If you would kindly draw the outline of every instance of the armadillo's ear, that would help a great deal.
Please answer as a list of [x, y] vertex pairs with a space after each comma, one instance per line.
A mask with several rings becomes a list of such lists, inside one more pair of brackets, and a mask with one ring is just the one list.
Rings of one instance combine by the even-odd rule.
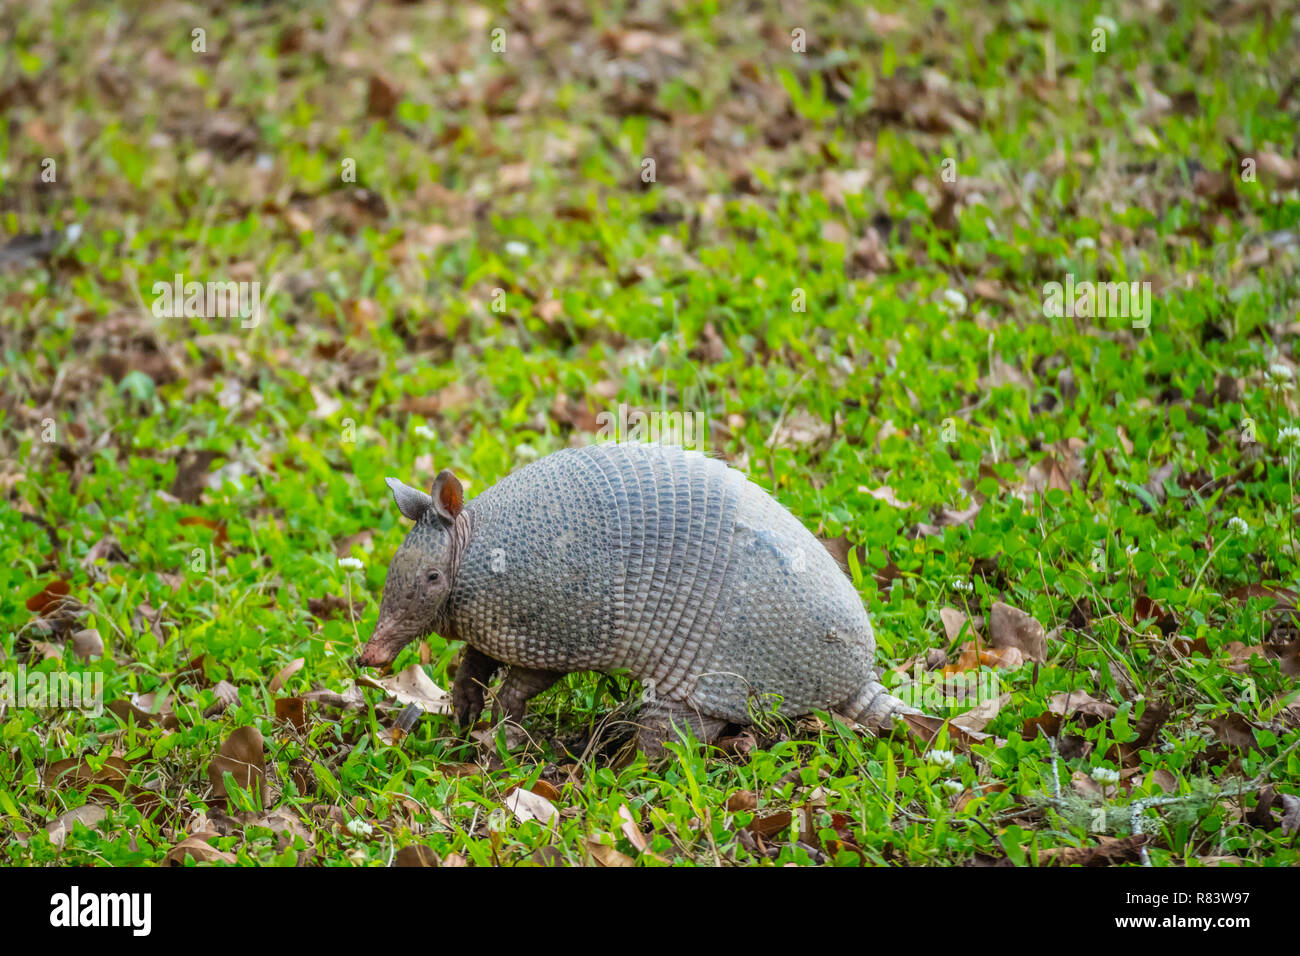
[[392, 493], [396, 504], [402, 515], [414, 521], [418, 521], [427, 511], [432, 503], [430, 496], [424, 492], [406, 485], [396, 478], [388, 477], [386, 482]]
[[464, 503], [464, 496], [463, 487], [452, 471], [445, 469], [436, 477], [432, 490], [432, 503], [436, 513], [447, 522], [452, 522], [461, 511]]

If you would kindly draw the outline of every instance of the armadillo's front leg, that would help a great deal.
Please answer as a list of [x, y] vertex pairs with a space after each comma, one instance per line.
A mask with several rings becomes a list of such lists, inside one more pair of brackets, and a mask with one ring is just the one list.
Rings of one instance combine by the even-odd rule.
[[563, 676], [565, 672], [526, 668], [512, 665], [508, 669], [505, 679], [496, 696], [493, 709], [493, 723], [499, 722], [502, 716], [516, 724], [521, 724], [525, 713], [525, 705], [528, 700], [547, 689]]
[[463, 728], [472, 724], [484, 708], [486, 688], [503, 663], [467, 644], [457, 671], [452, 690], [453, 713], [457, 724]]

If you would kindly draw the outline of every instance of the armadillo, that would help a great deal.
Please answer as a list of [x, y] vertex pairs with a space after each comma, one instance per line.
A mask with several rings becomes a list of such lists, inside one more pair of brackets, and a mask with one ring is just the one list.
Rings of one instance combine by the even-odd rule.
[[449, 469], [439, 473], [429, 494], [387, 478], [399, 512], [415, 523], [389, 566], [376, 626], [358, 661], [364, 666], [389, 664], [408, 642], [435, 633], [468, 644], [453, 686], [453, 712], [461, 724], [476, 720], [484, 705], [484, 687], [503, 663], [508, 668], [493, 713], [521, 723], [526, 701], [569, 672], [624, 671], [642, 683], [644, 704], [639, 713], [640, 741], [645, 750], [660, 749], [676, 724], [707, 743], [729, 724], [749, 724], [762, 711], [797, 716], [816, 710], [833, 711], [873, 731], [886, 729], [896, 715], [919, 712], [887, 692], [874, 671], [875, 636], [860, 597], [835, 560], [799, 520], [741, 472], [706, 454], [657, 444], [608, 443], [561, 450], [534, 461], [465, 502], [462, 485]]

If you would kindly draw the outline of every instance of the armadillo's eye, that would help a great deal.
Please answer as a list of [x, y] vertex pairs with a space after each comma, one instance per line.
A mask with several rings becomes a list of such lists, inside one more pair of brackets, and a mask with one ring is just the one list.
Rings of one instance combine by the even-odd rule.
[[428, 583], [436, 583], [440, 578], [440, 572], [437, 570], [430, 570], [427, 575], [427, 579]]

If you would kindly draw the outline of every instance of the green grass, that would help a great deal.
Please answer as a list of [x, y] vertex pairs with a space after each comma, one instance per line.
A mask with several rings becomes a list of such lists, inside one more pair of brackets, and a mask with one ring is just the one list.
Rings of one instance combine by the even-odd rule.
[[[1176, 796], [1142, 811], [1152, 864], [1296, 864], [1296, 837], [1261, 790], [1298, 795], [1297, 627], [1295, 529], [1296, 401], [1297, 245], [1297, 106], [1287, 70], [1298, 54], [1295, 9], [1267, 3], [1236, 23], [1209, 3], [1176, 3], [1124, 20], [1111, 5], [1033, 2], [994, 12], [951, 2], [735, 13], [715, 4], [683, 7], [631, 29], [632, 7], [594, 5], [584, 17], [377, 3], [348, 18], [326, 3], [223, 5], [219, 15], [161, 2], [124, 15], [93, 4], [15, 10], [0, 60], [0, 216], [6, 235], [81, 228], [46, 256], [0, 264], [0, 645], [5, 673], [102, 675], [105, 702], [172, 693], [174, 721], [14, 706], [0, 710], [0, 845], [9, 864], [153, 864], [194, 832], [242, 864], [381, 864], [416, 842], [475, 864], [1034, 863], [1045, 853], [1129, 838], [1136, 800]], [[712, 450], [744, 469], [826, 540], [847, 536], [887, 668], [954, 646], [939, 618], [945, 606], [987, 615], [996, 600], [1028, 612], [1050, 632], [1047, 661], [991, 674], [1005, 701], [980, 743], [869, 738], [825, 719], [763, 728], [741, 753], [682, 746], [660, 765], [586, 740], [637, 688], [628, 678], [576, 674], [533, 702], [526, 726], [537, 745], [511, 751], [461, 738], [446, 717], [427, 716], [396, 744], [377, 690], [345, 713], [308, 702], [302, 730], [276, 720], [276, 700], [349, 685], [353, 657], [375, 621], [387, 561], [405, 533], [382, 478], [424, 483], [449, 466], [477, 493], [531, 458], [588, 439], [589, 414], [619, 405], [708, 414]], [[176, 275], [274, 288], [256, 329], [227, 318], [155, 318], [153, 286]], [[1151, 322], [1045, 316], [1043, 286], [1066, 278], [1152, 283]], [[264, 736], [268, 786], [215, 791], [208, 770], [222, 742], [244, 725]], [[1073, 689], [1115, 706], [1114, 716], [1074, 715], [1037, 734], [1052, 697]], [[538, 788], [561, 810], [552, 827], [518, 820], [506, 803], [511, 787]], [[424, 651], [428, 676], [446, 688], [457, 647], [434, 636]], [[52, 843], [46, 825], [86, 803], [107, 814]], [[390, 116], [366, 116], [371, 75], [400, 91]], [[312, 614], [309, 600], [355, 599], [361, 619]], [[89, 628], [104, 641], [102, 656], [79, 659], [71, 635]], [[68, 600], [38, 613], [27, 602], [63, 580]], [[1104, 52], [1092, 52], [1095, 16], [1116, 18]], [[81, 778], [48, 779], [58, 760], [82, 762]], [[1126, 772], [1104, 791], [1088, 779], [1097, 768]], [[223, 680], [237, 701], [205, 718]], [[86, 556], [110, 536], [124, 558]], [[274, 675], [300, 657], [305, 664], [272, 692]], [[207, 54], [191, 51], [193, 28], [206, 29]], [[1169, 714], [1143, 737], [1153, 702]], [[791, 51], [793, 29], [807, 30], [807, 53]], [[941, 517], [980, 502], [969, 522]], [[903, 508], [869, 494], [887, 484]]]

